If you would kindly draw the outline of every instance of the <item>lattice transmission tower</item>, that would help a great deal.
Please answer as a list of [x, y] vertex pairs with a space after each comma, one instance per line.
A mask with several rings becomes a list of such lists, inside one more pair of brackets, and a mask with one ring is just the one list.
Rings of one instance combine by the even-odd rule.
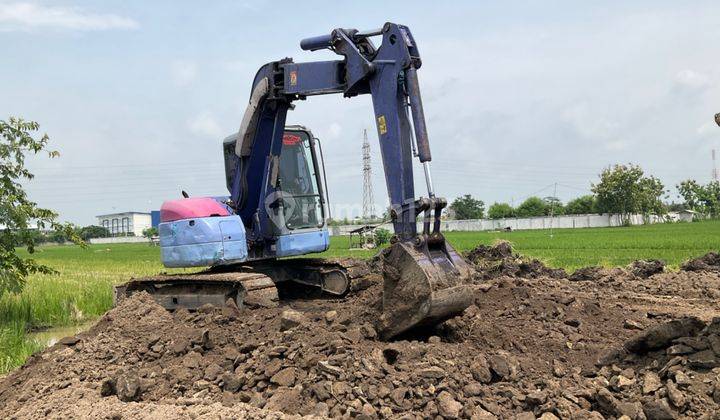
[[367, 220], [371, 218], [375, 215], [375, 210], [373, 194], [371, 160], [370, 147], [367, 135], [367, 131], [365, 128], [363, 131], [363, 147], [362, 145], [363, 163], [362, 167], [363, 173], [363, 208], [362, 215], [363, 219]]
[[716, 150], [712, 148], [712, 157], [713, 167], [712, 176], [714, 181], [719, 181], [720, 175], [717, 167], [716, 160]]

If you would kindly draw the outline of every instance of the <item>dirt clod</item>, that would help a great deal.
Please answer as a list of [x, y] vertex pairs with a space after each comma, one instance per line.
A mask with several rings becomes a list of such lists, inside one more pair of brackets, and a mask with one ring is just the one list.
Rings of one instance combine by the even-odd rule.
[[720, 253], [710, 252], [699, 258], [693, 259], [688, 261], [681, 265], [681, 269], [685, 271], [720, 271]]

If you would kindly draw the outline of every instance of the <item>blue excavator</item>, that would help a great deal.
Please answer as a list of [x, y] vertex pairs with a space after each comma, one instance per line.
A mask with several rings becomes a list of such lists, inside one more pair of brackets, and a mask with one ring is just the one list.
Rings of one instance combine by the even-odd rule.
[[[473, 301], [469, 285], [470, 268], [446, 240], [440, 230], [441, 213], [447, 202], [435, 194], [430, 169], [431, 153], [417, 73], [422, 64], [417, 44], [408, 26], [387, 22], [381, 29], [366, 31], [337, 28], [329, 34], [301, 40], [300, 48], [311, 51], [327, 49], [343, 57], [338, 60], [296, 63], [290, 57], [261, 66], [253, 81], [250, 97], [239, 131], [222, 142], [229, 197], [188, 197], [163, 203], [159, 228], [162, 261], [166, 267], [212, 267], [200, 273], [167, 275], [132, 280], [116, 289], [116, 299], [144, 289], [168, 309], [184, 308], [195, 309], [206, 303], [221, 304], [232, 298], [237, 305], [270, 305], [277, 300], [277, 284], [312, 285], [326, 293], [342, 296], [351, 291], [362, 270], [346, 260], [326, 260], [315, 258], [289, 258], [328, 250], [327, 191], [320, 142], [303, 126], [286, 126], [287, 113], [299, 102], [316, 95], [341, 94], [347, 98], [371, 94], [390, 207], [389, 214], [394, 230], [390, 246], [381, 252], [383, 279], [382, 311], [378, 319], [379, 333], [387, 339], [417, 327], [437, 324], [464, 311]], [[428, 197], [415, 198], [412, 160], [417, 157], [422, 164]], [[371, 38], [382, 38], [378, 47]]]

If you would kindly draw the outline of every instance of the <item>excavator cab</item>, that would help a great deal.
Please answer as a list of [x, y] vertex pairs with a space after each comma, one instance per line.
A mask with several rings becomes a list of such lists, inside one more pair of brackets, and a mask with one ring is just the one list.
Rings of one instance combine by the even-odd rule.
[[[251, 231], [255, 228], [254, 222], [259, 219], [259, 212], [266, 216], [262, 234], [268, 239], [264, 244], [270, 244], [250, 250], [252, 259], [260, 259], [292, 256], [324, 251], [330, 246], [326, 223], [327, 201], [325, 193], [325, 174], [319, 142], [305, 126], [291, 125], [284, 128], [279, 150], [268, 159], [271, 168], [267, 173], [267, 179], [261, 182], [269, 187], [262, 202], [251, 216], [244, 219], [245, 228]], [[236, 151], [238, 134], [226, 138], [223, 143], [227, 189], [231, 192], [234, 184], [249, 182], [240, 178], [244, 177], [242, 170], [238, 170]], [[232, 203], [235, 207], [235, 212], [242, 213], [238, 203]]]

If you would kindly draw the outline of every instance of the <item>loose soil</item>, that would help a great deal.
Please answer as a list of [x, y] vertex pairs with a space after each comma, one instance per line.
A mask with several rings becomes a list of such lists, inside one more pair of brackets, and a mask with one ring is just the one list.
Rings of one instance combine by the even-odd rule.
[[68, 338], [33, 356], [25, 365], [0, 380], [0, 418], [284, 418], [301, 417], [533, 419], [638, 419], [715, 418], [720, 405], [720, 290], [720, 260], [715, 253], [687, 263], [679, 272], [666, 272], [661, 261], [641, 261], [624, 268], [606, 269], [592, 266], [569, 275], [514, 254], [507, 243], [491, 247], [478, 247], [466, 256], [478, 267], [473, 282], [475, 304], [461, 315], [433, 329], [413, 332], [388, 343], [378, 340], [374, 323], [382, 290], [381, 270], [373, 263], [365, 284], [370, 286], [345, 298], [283, 300], [277, 308], [202, 307], [198, 312], [166, 312], [147, 295], [138, 293], [104, 315], [90, 330]]

